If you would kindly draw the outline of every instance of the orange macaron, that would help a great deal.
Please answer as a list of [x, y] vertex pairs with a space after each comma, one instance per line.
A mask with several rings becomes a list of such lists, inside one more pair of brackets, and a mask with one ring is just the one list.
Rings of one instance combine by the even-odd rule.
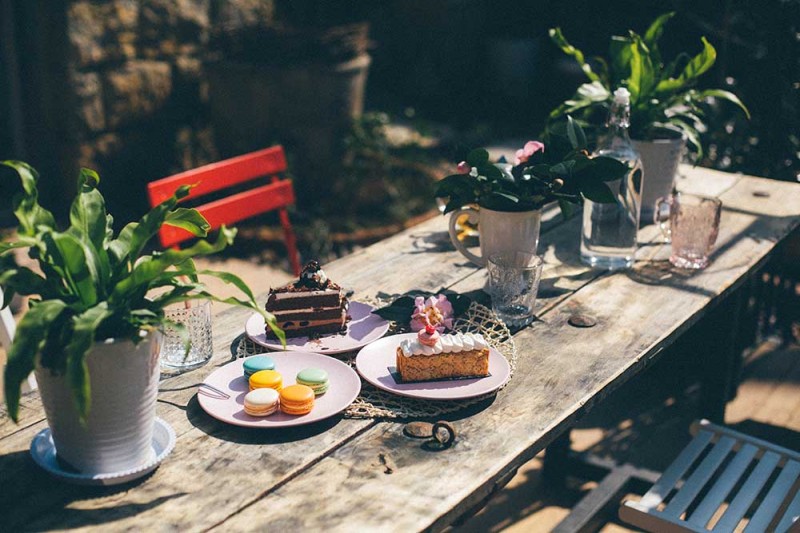
[[283, 388], [280, 392], [280, 408], [285, 414], [294, 415], [301, 415], [308, 414], [313, 409], [315, 398], [315, 394], [312, 388], [305, 385], [295, 384]]

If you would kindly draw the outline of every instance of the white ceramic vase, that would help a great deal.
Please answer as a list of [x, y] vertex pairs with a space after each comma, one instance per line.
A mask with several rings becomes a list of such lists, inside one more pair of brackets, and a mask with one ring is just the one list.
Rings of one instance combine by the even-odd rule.
[[112, 473], [134, 469], [154, 459], [154, 452], [152, 444], [155, 419], [155, 410], [159, 379], [159, 357], [161, 334], [155, 331], [136, 345], [131, 340], [101, 342], [95, 343], [86, 360], [89, 370], [91, 390], [91, 405], [86, 424], [80, 423], [72, 392], [64, 375], [55, 375], [48, 369], [37, 366], [36, 375], [46, 415], [58, 457], [82, 473]]
[[[541, 210], [514, 212], [496, 211], [482, 207], [464, 206], [452, 212], [449, 224], [449, 236], [456, 249], [472, 262], [480, 266], [486, 266], [489, 256], [495, 253], [517, 251], [536, 253], [539, 239], [541, 219]], [[468, 215], [471, 223], [477, 223], [478, 227], [481, 256], [476, 255], [470, 251], [466, 247], [457, 237], [456, 223], [458, 218], [464, 214]]]
[[640, 155], [643, 171], [643, 176], [640, 220], [642, 224], [649, 224], [653, 223], [654, 210], [656, 202], [659, 198], [667, 196], [672, 192], [678, 167], [686, 148], [686, 141], [683, 137], [674, 139], [658, 139], [650, 141], [632, 141], [635, 148]]

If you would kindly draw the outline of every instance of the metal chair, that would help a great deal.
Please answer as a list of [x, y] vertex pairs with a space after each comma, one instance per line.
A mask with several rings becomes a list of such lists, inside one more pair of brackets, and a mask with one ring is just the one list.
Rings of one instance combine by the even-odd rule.
[[[619, 509], [619, 515], [622, 520], [644, 530], [656, 532], [724, 532], [739, 531], [746, 522], [745, 532], [777, 532], [800, 531], [800, 454], [796, 452], [702, 420], [692, 425], [693, 440], [689, 443], [644, 496], [638, 501], [625, 501]], [[708, 529], [710, 521], [713, 529]]]
[[[195, 185], [183, 202], [223, 191], [264, 177], [268, 183], [215, 200], [195, 207], [208, 219], [213, 230], [224, 224], [230, 224], [277, 209], [283, 231], [291, 268], [296, 276], [300, 274], [300, 262], [294, 233], [288, 215], [287, 207], [295, 203], [295, 193], [290, 179], [282, 179], [279, 175], [286, 172], [287, 164], [283, 148], [279, 145], [203, 166], [151, 182], [147, 188], [150, 205], [154, 206], [169, 198], [179, 186], [188, 184]], [[194, 237], [189, 232], [171, 226], [163, 226], [159, 234], [162, 247], [171, 247]]]

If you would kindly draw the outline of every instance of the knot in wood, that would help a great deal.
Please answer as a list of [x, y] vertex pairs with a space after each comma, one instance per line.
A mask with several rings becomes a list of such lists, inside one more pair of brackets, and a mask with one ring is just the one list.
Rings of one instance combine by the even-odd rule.
[[575, 314], [569, 317], [568, 322], [571, 326], [582, 328], [588, 328], [592, 327], [596, 325], [596, 319], [588, 315], [582, 314]]

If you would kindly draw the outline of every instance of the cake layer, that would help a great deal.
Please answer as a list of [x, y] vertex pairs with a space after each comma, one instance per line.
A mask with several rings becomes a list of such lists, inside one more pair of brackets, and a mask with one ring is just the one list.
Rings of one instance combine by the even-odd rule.
[[397, 369], [404, 381], [423, 381], [461, 377], [484, 376], [489, 375], [489, 349], [485, 348], [453, 353], [442, 353], [431, 355], [420, 355], [408, 356], [404, 354], [402, 349], [398, 346], [396, 354], [396, 361]]
[[344, 298], [340, 290], [325, 289], [300, 292], [271, 292], [266, 303], [266, 310], [272, 312], [284, 310], [289, 310], [311, 308], [340, 307]]
[[[342, 320], [325, 324], [309, 324], [305, 326], [293, 325], [286, 327], [281, 324], [279, 324], [284, 331], [287, 337], [313, 336], [317, 334], [338, 333], [344, 330], [345, 326]], [[276, 338], [271, 329], [267, 328], [266, 331], [267, 337]]]
[[329, 319], [342, 319], [346, 311], [340, 306], [325, 308], [313, 308], [278, 311], [274, 311], [273, 314], [279, 322], [292, 321], [324, 320]]

